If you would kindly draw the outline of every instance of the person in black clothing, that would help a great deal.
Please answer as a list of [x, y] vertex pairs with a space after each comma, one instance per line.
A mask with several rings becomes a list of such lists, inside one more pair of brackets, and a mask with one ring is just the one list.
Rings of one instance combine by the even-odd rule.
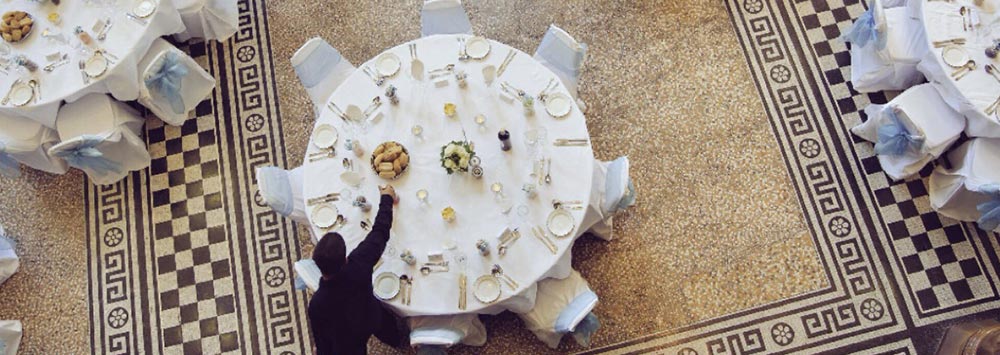
[[403, 334], [397, 326], [397, 318], [374, 297], [371, 276], [375, 265], [381, 256], [390, 237], [389, 233], [392, 225], [393, 205], [399, 200], [391, 186], [380, 187], [381, 198], [376, 218], [370, 234], [345, 258], [346, 245], [342, 236], [334, 232], [328, 233], [317, 244], [312, 257], [323, 275], [317, 290], [309, 303], [308, 314], [318, 355], [334, 354], [339, 355], [365, 354], [367, 350], [367, 341], [373, 333], [380, 341], [397, 348], [401, 343]]

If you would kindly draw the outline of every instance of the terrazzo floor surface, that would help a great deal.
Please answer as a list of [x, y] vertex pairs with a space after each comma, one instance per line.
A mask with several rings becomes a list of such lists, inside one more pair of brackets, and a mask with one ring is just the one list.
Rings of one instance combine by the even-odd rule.
[[[596, 156], [603, 161], [628, 154], [639, 197], [637, 205], [616, 219], [614, 241], [583, 237], [573, 248], [573, 262], [602, 300], [595, 311], [603, 325], [592, 341], [596, 352], [741, 353], [757, 349], [812, 352], [835, 349], [842, 353], [867, 349], [874, 337], [885, 337], [876, 346], [927, 350], [945, 323], [997, 308], [1000, 298], [991, 283], [996, 279], [996, 239], [953, 221], [905, 225], [901, 235], [884, 227], [914, 216], [895, 206], [907, 202], [924, 217], [928, 209], [920, 178], [892, 185], [863, 159], [871, 158], [870, 146], [853, 142], [840, 125], [864, 119], [856, 113], [867, 102], [887, 99], [860, 95], [832, 80], [846, 65], [833, 52], [845, 50], [828, 32], [844, 26], [843, 12], [855, 17], [865, 8], [856, 1], [644, 1], [465, 1], [474, 32], [532, 53], [550, 23], [556, 23], [590, 47], [580, 86]], [[114, 353], [114, 327], [105, 325], [105, 293], [100, 292], [104, 254], [95, 253], [94, 240], [103, 234], [101, 194], [75, 171], [60, 177], [27, 171], [19, 181], [0, 178], [0, 222], [18, 242], [22, 270], [0, 288], [0, 319], [20, 319], [24, 326], [23, 353]], [[195, 46], [212, 73], [235, 76], [211, 98], [216, 112], [228, 112], [228, 99], [247, 105], [238, 83], [264, 75], [263, 91], [274, 90], [271, 114], [260, 120], [274, 133], [273, 165], [300, 166], [313, 122], [311, 106], [287, 59], [308, 38], [321, 35], [353, 63], [361, 63], [391, 47], [419, 36], [419, 1], [332, 1], [276, 0], [241, 2], [242, 29], [254, 28], [230, 43]], [[968, 276], [974, 298], [941, 298], [936, 306], [912, 297], [922, 287], [908, 278], [922, 273], [901, 271], [894, 248], [913, 249], [909, 236], [951, 236], [955, 226], [969, 246], [956, 249], [962, 260], [978, 260], [979, 274]], [[181, 314], [146, 310], [144, 317], [183, 325], [183, 344], [170, 340], [171, 330], [153, 329], [153, 340], [135, 344], [136, 352], [171, 353], [213, 353], [226, 349], [238, 333], [242, 353], [257, 353], [282, 345], [303, 353], [306, 329], [296, 328], [297, 342], [255, 342], [257, 327], [241, 328], [236, 320], [212, 320], [212, 341], [200, 341], [186, 329], [189, 319], [182, 306]], [[484, 316], [490, 340], [484, 348], [455, 347], [455, 353], [498, 354], [535, 354], [585, 351], [568, 339], [555, 351], [543, 347], [514, 315]], [[219, 123], [209, 109], [181, 129], [152, 124], [147, 136], [153, 154], [172, 164], [169, 139], [217, 129], [218, 146], [238, 141], [246, 127]], [[210, 183], [223, 191], [227, 202], [254, 198], [239, 186], [248, 179], [240, 175], [239, 148], [221, 153], [222, 181]], [[282, 262], [311, 254], [311, 244], [304, 229], [279, 233], [291, 246], [282, 253]], [[126, 191], [152, 185], [153, 197], [166, 178], [155, 171], [131, 176]], [[285, 293], [297, 301], [281, 303], [292, 324], [303, 324], [304, 293]], [[241, 63], [260, 61], [263, 74], [250, 74], [221, 59], [235, 52]], [[147, 234], [126, 233], [129, 238], [168, 238], [148, 221], [136, 224]], [[814, 89], [791, 94], [774, 84], [790, 85], [800, 80], [805, 88], [833, 87], [826, 97]], [[819, 169], [825, 147], [840, 144], [832, 168]], [[228, 213], [209, 215], [207, 225], [244, 224]], [[267, 268], [267, 283], [288, 290], [285, 264], [280, 279]], [[245, 42], [262, 38], [263, 48], [246, 60]], [[399, 353], [372, 341], [371, 354]], [[240, 228], [228, 226], [228, 238], [249, 238]], [[896, 198], [891, 203], [874, 197], [882, 189]], [[155, 202], [149, 208], [152, 221], [163, 219]], [[802, 124], [814, 129], [816, 135], [799, 137]], [[794, 164], [803, 153], [809, 166], [801, 169]], [[869, 328], [865, 335], [839, 333]], [[149, 299], [165, 301], [163, 294], [153, 292]], [[919, 334], [933, 334], [914, 347]], [[278, 329], [271, 320], [259, 329]], [[162, 263], [153, 279], [163, 280]], [[803, 111], [808, 119], [789, 122]], [[141, 337], [143, 321], [132, 336]], [[817, 107], [832, 100], [836, 106]]]

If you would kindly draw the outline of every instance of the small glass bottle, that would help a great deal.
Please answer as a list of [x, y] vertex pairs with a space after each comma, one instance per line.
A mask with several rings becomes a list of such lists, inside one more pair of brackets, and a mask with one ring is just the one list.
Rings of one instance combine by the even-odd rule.
[[85, 31], [80, 26], [76, 26], [78, 27], [75, 27], [74, 32], [83, 44], [87, 45], [89, 46], [93, 44], [93, 38]]
[[387, 98], [389, 98], [391, 104], [398, 104], [399, 100], [397, 94], [396, 95], [397, 89], [394, 85], [389, 85], [386, 90], [385, 94]]
[[367, 199], [363, 196], [358, 196], [354, 202], [353, 205], [362, 209], [363, 212], [369, 212], [372, 208], [372, 207], [371, 203], [367, 202]]
[[500, 140], [501, 144], [501, 149], [504, 151], [509, 151], [512, 147], [510, 140], [510, 134], [506, 129], [502, 129], [498, 134], [498, 139]]

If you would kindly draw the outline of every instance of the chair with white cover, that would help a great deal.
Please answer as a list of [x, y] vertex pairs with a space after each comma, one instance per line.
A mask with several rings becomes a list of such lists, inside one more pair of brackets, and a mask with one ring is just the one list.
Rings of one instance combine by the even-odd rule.
[[139, 64], [140, 91], [139, 102], [166, 123], [176, 126], [182, 125], [188, 118], [191, 111], [204, 99], [210, 95], [215, 86], [216, 80], [188, 55], [161, 38], [157, 38]]
[[295, 289], [303, 289], [307, 288], [315, 293], [318, 289], [320, 280], [322, 276], [322, 273], [316, 264], [312, 259], [303, 259], [296, 262], [293, 267], [296, 274], [295, 283]]
[[423, 37], [442, 34], [473, 34], [471, 23], [462, 5], [460, 0], [428, 0], [424, 2], [421, 12], [421, 32]]
[[581, 346], [588, 347], [591, 336], [600, 326], [597, 316], [592, 313], [598, 302], [598, 298], [578, 271], [574, 270], [566, 279], [546, 279], [538, 282], [538, 289], [534, 308], [528, 312], [517, 314], [525, 323], [528, 330], [532, 331], [541, 341], [551, 348], [557, 348], [562, 337], [570, 332]]
[[15, 244], [13, 240], [7, 237], [2, 226], [0, 226], [0, 286], [2, 284], [18, 271], [20, 263], [15, 250]]
[[66, 160], [69, 166], [83, 170], [94, 184], [102, 185], [114, 183], [124, 178], [129, 172], [143, 169], [149, 166], [150, 158], [145, 142], [139, 137], [144, 121], [134, 109], [103, 94], [90, 94], [61, 108], [57, 120], [57, 131], [62, 142], [49, 148], [49, 155]]
[[581, 225], [581, 230], [585, 230], [605, 240], [611, 240], [613, 236], [613, 215], [635, 204], [637, 195], [634, 185], [629, 175], [629, 161], [626, 155], [609, 162], [594, 160], [591, 197]]
[[538, 47], [533, 57], [556, 74], [574, 99], [576, 99], [581, 110], [586, 110], [585, 105], [578, 97], [578, 90], [579, 78], [586, 58], [587, 48], [586, 44], [578, 41], [564, 30], [554, 25], [550, 25]]
[[49, 148], [60, 141], [56, 131], [33, 120], [13, 117], [0, 116], [0, 175], [14, 179], [20, 175], [19, 163], [38, 170], [56, 174], [64, 174], [68, 168], [66, 162], [62, 159], [50, 156], [48, 152]]
[[1000, 222], [1000, 194], [997, 190], [1000, 185], [1000, 153], [1000, 139], [986, 138], [976, 138], [966, 142], [948, 153], [947, 157], [950, 167], [938, 166], [929, 178], [929, 191], [931, 207], [939, 213], [947, 217], [963, 221], [978, 221], [980, 228], [988, 231], [995, 230]]
[[440, 352], [444, 349], [459, 344], [474, 346], [483, 346], [486, 341], [486, 330], [479, 318], [478, 314], [461, 314], [457, 315], [427, 316], [419, 316], [406, 318], [411, 330], [410, 337], [410, 345], [418, 348], [418, 354]]
[[22, 323], [18, 320], [0, 320], [0, 355], [16, 355], [19, 347], [23, 332]]
[[859, 92], [873, 92], [889, 90], [903, 90], [924, 81], [924, 76], [918, 71], [917, 66], [924, 54], [928, 50], [921, 22], [911, 17], [908, 9], [902, 6], [892, 7], [886, 6], [883, 0], [873, 0], [868, 8], [841, 37], [844, 41], [851, 43], [851, 81], [854, 89]]
[[175, 0], [174, 3], [186, 28], [183, 32], [175, 34], [174, 38], [180, 41], [186, 41], [192, 38], [199, 38], [207, 40], [213, 40], [224, 41], [235, 34], [239, 27], [239, 11], [236, 0]]
[[305, 88], [314, 106], [314, 112], [317, 117], [322, 112], [322, 108], [335, 90], [356, 70], [355, 66], [342, 56], [340, 52], [323, 39], [318, 37], [314, 37], [305, 42], [294, 54], [291, 58], [291, 63], [299, 80]]
[[303, 195], [303, 185], [302, 167], [286, 170], [271, 166], [257, 168], [256, 179], [259, 192], [267, 205], [280, 215], [287, 217], [298, 223], [308, 224], [308, 219], [305, 209], [305, 201]]
[[945, 103], [937, 91], [928, 83], [908, 89], [885, 105], [872, 104], [865, 108], [865, 112], [868, 117], [866, 121], [852, 128], [851, 131], [865, 140], [876, 143], [874, 148], [881, 166], [888, 176], [895, 180], [903, 179], [917, 173], [928, 163], [943, 154], [959, 137], [965, 126], [965, 118]]

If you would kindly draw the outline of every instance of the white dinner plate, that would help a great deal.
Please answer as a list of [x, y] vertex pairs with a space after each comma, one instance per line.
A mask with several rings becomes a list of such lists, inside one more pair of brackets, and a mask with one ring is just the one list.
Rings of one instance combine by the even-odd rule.
[[572, 106], [572, 99], [567, 95], [560, 93], [556, 93], [548, 96], [545, 101], [545, 109], [552, 117], [563, 117], [570, 113]]
[[147, 0], [142, 0], [137, 3], [133, 8], [133, 12], [137, 17], [144, 18], [148, 17], [154, 13], [156, 9], [156, 5], [153, 1]]
[[328, 148], [334, 146], [338, 139], [338, 131], [332, 125], [326, 124], [320, 124], [315, 128], [313, 135], [313, 144], [320, 148]]
[[480, 302], [488, 304], [496, 301], [501, 296], [501, 286], [499, 280], [495, 277], [491, 275], [484, 275], [477, 279], [474, 285], [474, 295]]
[[398, 276], [390, 272], [383, 272], [377, 276], [373, 283], [374, 294], [379, 298], [383, 300], [389, 300], [395, 297], [398, 293], [400, 289], [400, 281]]
[[967, 52], [964, 48], [957, 46], [946, 46], [942, 51], [942, 58], [945, 63], [950, 66], [956, 68], [965, 66], [969, 60], [969, 56]]
[[88, 59], [85, 64], [84, 71], [89, 77], [94, 78], [98, 77], [104, 74], [108, 68], [108, 63], [106, 58], [102, 54], [96, 53]]
[[400, 59], [394, 54], [390, 53], [386, 53], [376, 58], [376, 68], [382, 76], [391, 76], [395, 74], [399, 69], [401, 64]]
[[549, 215], [547, 223], [548, 230], [557, 237], [562, 238], [570, 235], [575, 227], [575, 221], [570, 212], [561, 208], [556, 209]]
[[466, 54], [475, 59], [481, 59], [488, 55], [490, 51], [491, 47], [489, 41], [483, 37], [476, 36], [469, 39], [466, 43]]
[[12, 87], [9, 96], [9, 100], [12, 105], [17, 106], [24, 106], [32, 100], [34, 96], [34, 92], [32, 88], [26, 83], [22, 82], [17, 84]]
[[312, 217], [313, 223], [320, 228], [328, 228], [334, 225], [337, 221], [339, 213], [336, 207], [332, 204], [327, 203], [318, 206], [313, 210]]

